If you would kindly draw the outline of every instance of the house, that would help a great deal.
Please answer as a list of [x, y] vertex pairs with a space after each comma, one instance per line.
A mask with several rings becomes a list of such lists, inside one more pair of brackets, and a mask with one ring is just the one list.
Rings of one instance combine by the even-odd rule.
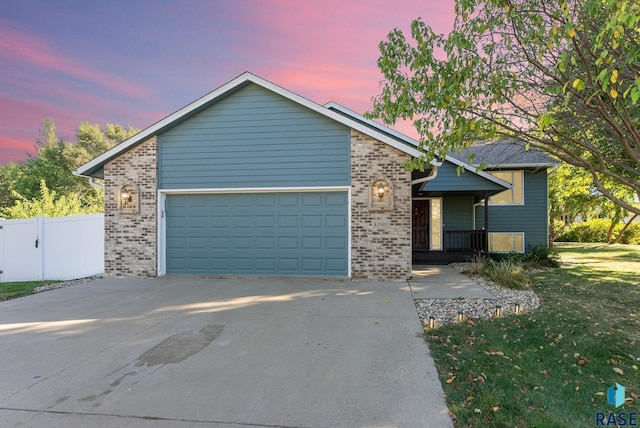
[[[335, 104], [320, 105], [247, 72], [153, 125], [77, 169], [76, 174], [105, 180], [105, 271], [112, 276], [152, 276], [170, 274], [223, 275], [236, 274], [326, 276], [378, 279], [404, 279], [410, 277], [413, 261], [444, 260], [444, 255], [462, 254], [489, 245], [498, 250], [507, 249], [523, 250], [526, 245], [546, 242], [546, 175], [543, 167], [515, 166], [490, 172], [480, 171], [459, 156], [432, 162], [424, 173], [409, 172], [402, 167], [406, 160], [421, 155], [414, 140]], [[517, 214], [502, 213], [493, 221], [493, 206], [482, 208], [481, 201], [521, 188], [518, 179], [524, 183], [524, 202], [516, 204]], [[536, 223], [535, 233], [524, 222]], [[528, 195], [535, 188], [539, 190], [534, 199]], [[455, 173], [458, 166], [466, 171], [459, 176]], [[510, 224], [503, 224], [505, 216], [512, 219]]]
[[[502, 140], [490, 142], [476, 142], [467, 149], [457, 153], [449, 153], [450, 158], [465, 159], [474, 156], [474, 166], [478, 167], [482, 164], [484, 172], [513, 184], [511, 188], [488, 198], [489, 204], [485, 205], [486, 199], [474, 201], [474, 229], [480, 224], [488, 233], [488, 252], [524, 252], [530, 247], [549, 244], [548, 191], [548, 171], [559, 163], [546, 154], [532, 147], [528, 149], [523, 141], [513, 140]], [[431, 190], [426, 186], [424, 190]]]

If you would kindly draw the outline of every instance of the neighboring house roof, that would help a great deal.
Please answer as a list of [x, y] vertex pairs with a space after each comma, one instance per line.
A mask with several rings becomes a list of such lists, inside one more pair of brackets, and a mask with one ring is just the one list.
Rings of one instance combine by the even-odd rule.
[[504, 140], [475, 142], [467, 149], [462, 150], [462, 152], [451, 152], [448, 156], [461, 160], [468, 161], [471, 154], [476, 155], [472, 163], [477, 166], [484, 165], [488, 168], [542, 168], [553, 167], [559, 163], [548, 155], [534, 147], [531, 147], [527, 150], [525, 141], [515, 140]]
[[[358, 121], [353, 118], [322, 106], [248, 72], [246, 72], [204, 96], [159, 121], [130, 138], [78, 168], [73, 174], [91, 177], [103, 178], [103, 167], [108, 162], [151, 137], [159, 134], [175, 126], [240, 89], [250, 84], [255, 84], [282, 96], [305, 107], [376, 139], [414, 157], [421, 156], [421, 152], [417, 150], [417, 146], [409, 145], [387, 133]], [[438, 165], [437, 161], [431, 164]]]

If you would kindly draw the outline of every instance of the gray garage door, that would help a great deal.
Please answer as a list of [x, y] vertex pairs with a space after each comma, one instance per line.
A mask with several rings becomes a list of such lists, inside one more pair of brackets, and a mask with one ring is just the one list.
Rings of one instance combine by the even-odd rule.
[[166, 261], [167, 273], [180, 274], [250, 274], [295, 275], [331, 275], [346, 276], [348, 271], [348, 200], [346, 192], [302, 192], [296, 193], [214, 194], [168, 195], [166, 199]]

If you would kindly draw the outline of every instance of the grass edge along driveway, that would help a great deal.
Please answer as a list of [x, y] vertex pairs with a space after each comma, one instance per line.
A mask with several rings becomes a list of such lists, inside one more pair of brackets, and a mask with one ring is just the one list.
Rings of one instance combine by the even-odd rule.
[[54, 280], [46, 280], [42, 281], [34, 281], [12, 282], [0, 283], [0, 301], [8, 300], [30, 295], [35, 293], [37, 288], [41, 286], [59, 282]]
[[[533, 274], [532, 287], [541, 299], [542, 305], [537, 311], [503, 318], [447, 326], [426, 332], [426, 339], [430, 346], [446, 396], [446, 401], [457, 427], [514, 426], [552, 426], [556, 427], [596, 426], [596, 412], [640, 412], [640, 245], [559, 244], [557, 249], [563, 261], [563, 267]], [[617, 382], [626, 388], [626, 403], [617, 408], [607, 402], [607, 389]]]

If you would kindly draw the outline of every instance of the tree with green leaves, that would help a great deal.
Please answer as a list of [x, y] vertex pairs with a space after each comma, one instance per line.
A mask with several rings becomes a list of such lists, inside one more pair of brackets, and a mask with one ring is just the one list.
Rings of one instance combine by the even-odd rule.
[[[45, 119], [40, 130], [40, 136], [35, 145], [36, 155], [29, 155], [24, 163], [10, 163], [0, 168], [0, 210], [20, 205], [24, 208], [26, 201], [33, 201], [44, 197], [42, 182], [46, 182], [47, 189], [51, 189], [55, 198], [67, 197], [67, 201], [80, 200], [80, 206], [92, 212], [103, 203], [103, 191], [89, 182], [86, 178], [74, 176], [72, 172], [80, 165], [90, 160], [139, 132], [139, 130], [108, 123], [103, 129], [97, 124], [81, 122], [76, 132], [76, 142], [65, 141], [58, 136], [54, 120]], [[28, 212], [20, 208], [16, 208], [19, 212]]]
[[88, 205], [81, 200], [78, 194], [74, 193], [58, 196], [55, 191], [49, 189], [46, 184], [45, 180], [41, 180], [40, 186], [41, 191], [39, 195], [31, 199], [29, 199], [15, 192], [17, 199], [14, 205], [8, 208], [0, 209], [0, 216], [10, 219], [29, 218], [40, 216], [49, 217], [57, 217], [86, 214], [98, 213], [103, 211], [103, 207], [102, 203], [95, 203], [92, 205]]
[[631, 212], [640, 214], [640, 208], [617, 195], [614, 186], [621, 186], [638, 196], [640, 189], [640, 4], [634, 0], [456, 0], [454, 30], [446, 36], [436, 33], [419, 19], [411, 24], [411, 41], [397, 28], [380, 45], [381, 55], [377, 63], [385, 79], [369, 116], [391, 124], [401, 119], [414, 121], [425, 157], [409, 162], [408, 168], [421, 168], [432, 159], [482, 140], [517, 138], [587, 172], [593, 185], [604, 197]]
[[[624, 218], [629, 216], [629, 212], [609, 199], [604, 197], [592, 183], [591, 176], [587, 170], [566, 164], [562, 164], [553, 170], [549, 177], [548, 193], [549, 197], [550, 235], [552, 241], [565, 230], [567, 226], [571, 226], [577, 219], [600, 218], [609, 220], [610, 224], [607, 234], [606, 242], [611, 242], [622, 237], [623, 232], [628, 228], [627, 223], [617, 238], [613, 236], [617, 226], [622, 222]], [[632, 205], [634, 204], [634, 193], [618, 183], [608, 183], [607, 185], [616, 197]], [[568, 217], [569, 225], [557, 220], [563, 215]], [[632, 220], [636, 218], [632, 216]]]

